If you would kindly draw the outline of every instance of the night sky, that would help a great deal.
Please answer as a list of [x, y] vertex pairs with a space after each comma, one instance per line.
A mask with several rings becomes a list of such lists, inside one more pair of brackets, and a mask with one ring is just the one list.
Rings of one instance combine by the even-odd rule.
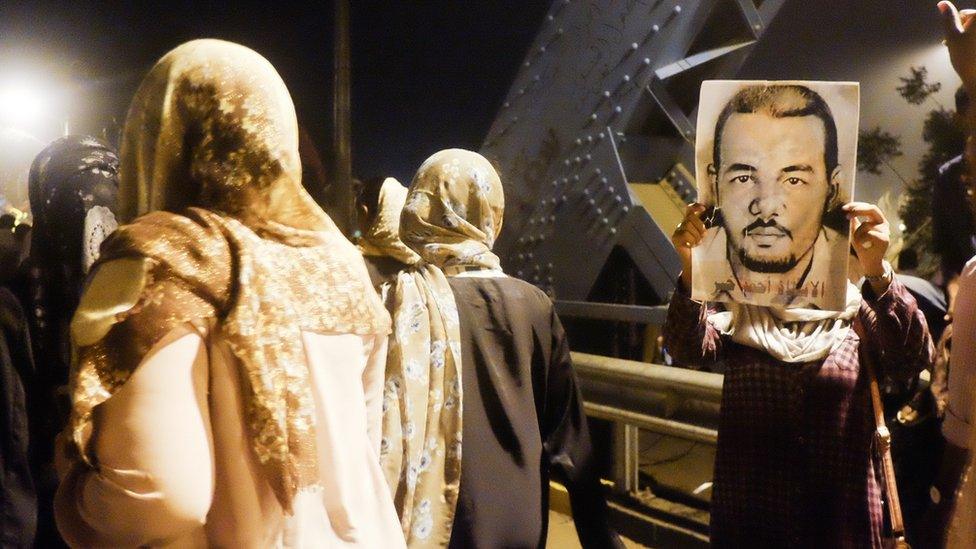
[[[215, 37], [240, 42], [261, 52], [276, 66], [291, 90], [301, 120], [324, 152], [330, 141], [332, 49], [332, 4], [326, 1], [316, 7], [297, 2], [209, 2], [182, 0], [163, 2], [31, 2], [0, 0], [0, 85], [9, 74], [32, 73], [53, 97], [49, 125], [33, 134], [48, 139], [58, 136], [57, 120], [69, 116], [74, 131], [96, 132], [116, 118], [120, 124], [132, 93], [151, 64], [172, 47], [192, 38]], [[440, 0], [402, 1], [352, 0], [353, 147], [354, 171], [357, 176], [394, 175], [406, 183], [425, 156], [447, 146], [478, 149], [548, 8], [549, 0]], [[925, 64], [945, 88], [934, 99], [949, 105], [957, 82], [938, 43], [940, 28], [934, 0], [788, 0], [741, 73], [742, 78], [853, 80], [862, 82], [862, 127], [880, 125], [903, 136], [905, 153], [894, 165], [910, 179], [922, 150], [921, 125], [925, 110], [909, 106], [893, 92], [909, 65]], [[876, 200], [891, 185], [892, 175], [858, 177], [863, 199]]]
[[[0, 3], [0, 83], [9, 74], [30, 73], [56, 97], [57, 117], [70, 116], [73, 131], [98, 131], [116, 117], [120, 125], [128, 103], [142, 76], [163, 53], [189, 39], [207, 37], [227, 39], [251, 47], [269, 59], [283, 77], [295, 101], [301, 123], [307, 127], [323, 152], [330, 142], [332, 51], [332, 5], [295, 2], [209, 2], [193, 1], [143, 2], [27, 2], [4, 0]], [[478, 149], [550, 2], [541, 0], [384, 2], [372, 0], [352, 1], [353, 149], [355, 175], [362, 177], [391, 174], [407, 181], [426, 156], [448, 146]], [[50, 124], [41, 134], [56, 136], [56, 125]]]

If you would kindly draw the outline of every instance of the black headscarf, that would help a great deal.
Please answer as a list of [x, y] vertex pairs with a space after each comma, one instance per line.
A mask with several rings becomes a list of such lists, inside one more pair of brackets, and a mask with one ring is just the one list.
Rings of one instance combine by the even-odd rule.
[[31, 258], [35, 265], [62, 270], [69, 276], [64, 282], [78, 293], [85, 274], [96, 256], [99, 244], [117, 225], [115, 219], [118, 191], [118, 157], [110, 147], [96, 138], [84, 136], [66, 136], [55, 141], [42, 151], [33, 162], [29, 177], [29, 196], [33, 218], [32, 247]]
[[97, 138], [82, 136], [66, 136], [53, 142], [36, 157], [30, 169], [28, 193], [33, 217], [30, 258], [30, 287], [27, 307], [36, 368], [36, 377], [30, 390], [35, 416], [42, 415], [44, 421], [33, 421], [31, 427], [37, 475], [39, 500], [38, 541], [40, 546], [60, 546], [51, 513], [51, 499], [56, 482], [50, 466], [54, 437], [66, 421], [69, 405], [64, 397], [58, 397], [58, 387], [66, 384], [70, 362], [70, 321], [77, 306], [87, 273], [97, 256], [100, 243], [117, 228], [118, 178], [119, 160], [114, 150]]

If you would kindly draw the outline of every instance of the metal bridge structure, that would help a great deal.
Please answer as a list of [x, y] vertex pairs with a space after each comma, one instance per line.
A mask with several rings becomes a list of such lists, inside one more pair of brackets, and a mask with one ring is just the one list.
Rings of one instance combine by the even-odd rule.
[[733, 77], [786, 0], [555, 0], [551, 7], [485, 139], [481, 152], [500, 165], [506, 194], [506, 225], [495, 248], [508, 272], [540, 286], [561, 301], [584, 302], [614, 247], [623, 247], [662, 303], [669, 296], [680, 265], [666, 235], [683, 214], [683, 205], [695, 197], [694, 176], [695, 117], [701, 80]]

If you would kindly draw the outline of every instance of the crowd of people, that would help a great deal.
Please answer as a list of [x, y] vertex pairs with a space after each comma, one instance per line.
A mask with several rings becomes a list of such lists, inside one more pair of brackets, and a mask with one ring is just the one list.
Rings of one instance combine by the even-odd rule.
[[[3, 217], [0, 305], [1, 546], [25, 547], [227, 546], [232, 547], [536, 547], [546, 545], [550, 478], [566, 485], [580, 542], [586, 547], [623, 547], [610, 518], [565, 333], [550, 298], [535, 286], [505, 274], [492, 248], [504, 222], [503, 183], [491, 162], [471, 150], [447, 149], [428, 157], [407, 187], [390, 177], [365, 180], [358, 196], [361, 239], [352, 244], [303, 187], [303, 171], [311, 172], [290, 94], [270, 62], [244, 46], [217, 40], [194, 40], [169, 51], [147, 74], [131, 102], [119, 151], [93, 137], [67, 136], [52, 143], [35, 158], [28, 179], [32, 225]], [[842, 205], [851, 230], [850, 280], [844, 311], [708, 303], [691, 300], [692, 252], [705, 236], [704, 205], [691, 204], [672, 236], [683, 269], [669, 307], [663, 341], [675, 364], [701, 368], [722, 360], [725, 370], [711, 512], [711, 544], [720, 547], [884, 547], [890, 540], [920, 546], [976, 547], [976, 484], [973, 461], [976, 369], [976, 130], [969, 129], [966, 151], [943, 168], [936, 190], [966, 203], [947, 223], [934, 222], [943, 264], [937, 283], [915, 276], [911, 249], [900, 253], [898, 274], [886, 260], [891, 232], [881, 209], [858, 201]], [[976, 92], [976, 14], [941, 1], [948, 53], [964, 84], [956, 100], [967, 128], [976, 128], [976, 110], [966, 107]], [[745, 102], [727, 116], [810, 117], [804, 112]], [[768, 101], [796, 101], [788, 89]], [[777, 215], [769, 200], [755, 215]]]

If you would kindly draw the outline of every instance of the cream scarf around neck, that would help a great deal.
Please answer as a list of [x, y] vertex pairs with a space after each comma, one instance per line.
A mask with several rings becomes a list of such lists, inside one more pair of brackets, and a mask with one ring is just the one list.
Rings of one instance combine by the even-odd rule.
[[845, 339], [860, 306], [861, 300], [860, 292], [855, 285], [848, 283], [846, 307], [842, 312], [803, 308], [783, 309], [727, 302], [728, 311], [709, 315], [709, 320], [718, 329], [737, 343], [767, 352], [775, 359], [789, 363], [802, 363], [822, 360]]

